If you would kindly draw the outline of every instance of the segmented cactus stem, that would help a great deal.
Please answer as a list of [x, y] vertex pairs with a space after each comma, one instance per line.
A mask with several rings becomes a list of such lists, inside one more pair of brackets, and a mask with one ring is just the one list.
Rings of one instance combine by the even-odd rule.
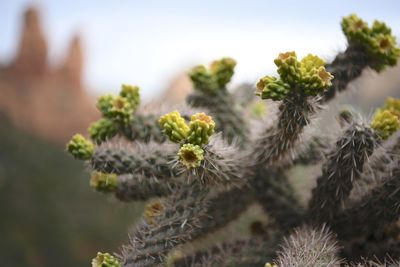
[[317, 186], [313, 189], [312, 196], [309, 205], [309, 220], [319, 223], [329, 223], [335, 215], [343, 206], [345, 201], [348, 197], [353, 187], [353, 182], [360, 177], [365, 163], [373, 152], [377, 143], [377, 137], [372, 129], [368, 126], [354, 122], [344, 133], [342, 137], [336, 142], [336, 146], [329, 156], [323, 167], [322, 174], [317, 180]]

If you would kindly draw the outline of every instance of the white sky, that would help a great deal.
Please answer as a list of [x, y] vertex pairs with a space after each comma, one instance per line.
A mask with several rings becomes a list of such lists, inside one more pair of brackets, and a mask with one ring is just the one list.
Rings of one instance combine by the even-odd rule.
[[40, 7], [43, 27], [49, 42], [51, 64], [55, 64], [61, 60], [65, 53], [71, 36], [76, 32], [80, 32], [83, 36], [86, 63], [84, 77], [86, 83], [93, 93], [117, 91], [121, 83], [139, 84], [146, 99], [168, 86], [172, 77], [198, 63], [207, 63], [211, 60], [225, 56], [234, 57], [238, 62], [237, 69], [233, 83], [254, 82], [261, 76], [274, 71], [273, 60], [279, 52], [294, 50], [301, 56], [310, 53], [319, 55], [328, 60], [338, 51], [345, 47], [345, 40], [341, 32], [339, 23], [341, 18], [353, 12], [370, 22], [375, 18], [387, 22], [392, 28], [396, 35], [400, 36], [400, 1], [345, 0], [337, 1], [298, 1], [294, 0], [276, 1], [255, 0], [241, 1], [227, 0], [175, 1], [93, 0], [79, 1], [55, 0], [0, 0], [0, 62], [7, 62], [14, 57], [21, 26], [21, 14], [28, 3], [35, 3]]

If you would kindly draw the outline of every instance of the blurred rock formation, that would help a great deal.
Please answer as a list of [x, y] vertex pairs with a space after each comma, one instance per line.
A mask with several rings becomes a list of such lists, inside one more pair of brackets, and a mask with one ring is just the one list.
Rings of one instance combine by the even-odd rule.
[[48, 48], [46, 39], [41, 27], [39, 11], [35, 8], [30, 6], [25, 12], [17, 55], [13, 61], [7, 65], [0, 67], [0, 112], [6, 114], [15, 125], [47, 140], [59, 143], [63, 143], [70, 138], [73, 133], [85, 131], [88, 124], [97, 118], [94, 101], [86, 92], [82, 79], [82, 73], [84, 61], [80, 38], [77, 34], [72, 38], [67, 55], [60, 67], [51, 68], [47, 60]]

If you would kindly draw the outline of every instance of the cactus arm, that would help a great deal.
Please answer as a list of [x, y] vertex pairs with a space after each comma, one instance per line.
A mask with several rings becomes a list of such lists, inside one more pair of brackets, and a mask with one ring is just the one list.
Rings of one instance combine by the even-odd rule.
[[341, 25], [348, 42], [348, 46], [345, 52], [339, 54], [332, 63], [326, 67], [336, 78], [331, 87], [325, 93], [323, 101], [326, 102], [332, 99], [336, 93], [345, 89], [350, 82], [360, 76], [363, 71], [367, 66], [379, 72], [389, 66], [395, 66], [400, 55], [400, 49], [396, 44], [396, 40], [389, 27], [384, 23], [376, 21], [370, 26], [364, 21], [354, 14], [343, 18]]
[[134, 267], [139, 266], [144, 267], [149, 266], [155, 266], [165, 261], [165, 258], [172, 249], [191, 240], [194, 233], [198, 230], [200, 221], [205, 215], [207, 205], [205, 198], [207, 191], [199, 191], [193, 188], [192, 189], [185, 187], [178, 191], [162, 202], [162, 210], [161, 214], [154, 218], [154, 221], [150, 223], [144, 219], [136, 228], [133, 234], [131, 234], [129, 244], [123, 247], [122, 254], [120, 261], [123, 267]]
[[163, 213], [156, 219], [155, 223], [150, 225], [145, 221], [139, 226], [134, 234], [131, 238], [131, 244], [124, 249], [123, 254], [122, 266], [154, 266], [154, 264], [164, 261], [166, 254], [178, 245], [181, 245], [208, 234], [215, 230], [224, 226], [231, 221], [237, 218], [252, 202], [252, 196], [247, 190], [237, 188], [224, 192], [219, 192], [209, 195], [207, 190], [202, 189], [200, 192], [191, 185], [178, 190], [179, 194], [175, 193], [168, 198], [165, 203]]
[[256, 177], [252, 181], [252, 187], [255, 193], [257, 199], [266, 213], [274, 219], [281, 230], [285, 232], [295, 226], [296, 226], [302, 221], [304, 213], [304, 209], [299, 205], [295, 195], [295, 193], [288, 181], [286, 176], [282, 171], [276, 170], [270, 170], [268, 171], [264, 171], [260, 173], [261, 177]]
[[258, 81], [256, 94], [263, 99], [271, 99], [275, 101], [281, 101], [279, 107], [278, 120], [276, 124], [271, 127], [267, 127], [263, 135], [256, 140], [254, 147], [254, 152], [256, 165], [266, 165], [271, 166], [281, 164], [285, 158], [291, 155], [296, 146], [305, 127], [309, 124], [312, 117], [319, 109], [318, 102], [319, 96], [331, 85], [332, 75], [324, 69], [324, 61], [316, 56], [310, 54], [299, 61], [295, 52], [280, 53], [274, 61], [278, 68], [279, 77], [264, 76]]
[[173, 193], [177, 188], [183, 184], [183, 181], [180, 179], [172, 178], [167, 180], [163, 179], [159, 179], [153, 176], [151, 177], [147, 177], [136, 174], [135, 175], [129, 174], [125, 174], [118, 177], [118, 182], [117, 187], [114, 191], [115, 195], [119, 200], [127, 202], [130, 201], [141, 201], [148, 200], [154, 197], [165, 197]]
[[170, 163], [175, 157], [176, 146], [167, 143], [159, 144], [154, 142], [146, 143], [137, 142], [131, 146], [123, 143], [118, 143], [106, 142], [96, 148], [92, 156], [90, 163], [92, 169], [103, 172], [107, 172], [119, 174], [135, 174], [142, 175], [146, 177], [156, 177], [160, 179], [177, 176], [177, 173], [171, 168]]
[[284, 99], [279, 108], [278, 122], [272, 128], [268, 127], [263, 135], [256, 140], [254, 151], [254, 155], [258, 157], [255, 160], [258, 165], [268, 165], [272, 166], [279, 161], [281, 165], [282, 159], [290, 160], [286, 157], [290, 156], [298, 143], [300, 135], [302, 134], [303, 130], [310, 122], [310, 118], [315, 114], [318, 109], [315, 102], [309, 99], [299, 96], [294, 95], [293, 98]]
[[278, 256], [275, 262], [278, 266], [291, 266], [295, 267], [308, 266], [341, 266], [342, 260], [338, 259], [337, 255], [339, 252], [339, 247], [333, 234], [325, 227], [318, 229], [314, 229], [304, 225], [303, 227], [295, 229], [291, 235], [285, 239], [281, 249], [278, 253]]
[[355, 236], [362, 235], [368, 235], [384, 225], [399, 219], [400, 199], [400, 170], [398, 166], [393, 170], [393, 174], [383, 179], [380, 184], [374, 188], [371, 192], [367, 194], [349, 208], [337, 214], [331, 228], [337, 232], [340, 239], [347, 240]]
[[366, 56], [366, 51], [362, 47], [356, 46], [350, 46], [343, 52], [338, 54], [335, 58], [331, 63], [327, 65], [327, 70], [333, 74], [335, 78], [332, 82], [332, 86], [328, 88], [325, 93], [323, 99], [320, 99], [324, 102], [327, 102], [333, 99], [336, 95], [336, 93], [345, 90], [350, 83], [357, 78], [361, 76], [363, 70], [368, 67], [368, 60]]
[[317, 180], [317, 186], [313, 190], [311, 199], [309, 203], [309, 212], [308, 216], [310, 220], [320, 223], [329, 223], [348, 197], [353, 187], [353, 182], [360, 178], [364, 165], [368, 160], [369, 156], [373, 153], [377, 143], [377, 137], [373, 130], [369, 127], [358, 123], [353, 123], [344, 133], [342, 137], [336, 142], [336, 146], [329, 156], [323, 167], [322, 174]]

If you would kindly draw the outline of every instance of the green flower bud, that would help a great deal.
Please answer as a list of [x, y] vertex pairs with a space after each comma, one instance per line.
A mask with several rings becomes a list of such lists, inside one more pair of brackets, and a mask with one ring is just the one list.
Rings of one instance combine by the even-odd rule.
[[301, 72], [303, 73], [307, 73], [312, 72], [316, 69], [318, 69], [326, 64], [324, 60], [317, 56], [315, 55], [309, 54], [301, 60], [300, 64]]
[[400, 99], [390, 97], [386, 99], [383, 109], [388, 110], [398, 117], [400, 120]]
[[392, 32], [390, 28], [383, 22], [375, 20], [373, 23], [372, 28], [371, 30], [373, 35], [381, 34], [386, 35], [391, 35]]
[[322, 93], [324, 90], [332, 85], [331, 81], [334, 77], [328, 72], [327, 72], [324, 66], [326, 62], [317, 56], [309, 54], [301, 60], [301, 81], [300, 83], [303, 90], [307, 95], [311, 95], [315, 96]]
[[140, 104], [140, 99], [139, 88], [138, 86], [134, 86], [125, 84], [122, 84], [121, 87], [120, 96], [126, 98], [134, 111]]
[[117, 187], [118, 182], [118, 178], [116, 174], [112, 173], [92, 172], [90, 180], [90, 186], [96, 190], [100, 192], [106, 193], [113, 192]]
[[332, 85], [331, 80], [333, 79], [333, 75], [326, 71], [325, 67], [322, 66], [317, 69], [312, 69], [312, 70], [308, 72], [303, 74], [302, 78], [302, 82], [301, 84], [302, 88], [307, 95], [311, 95], [315, 96], [321, 94], [324, 90]]
[[66, 145], [66, 149], [74, 158], [83, 160], [87, 160], [91, 158], [94, 150], [94, 146], [92, 142], [88, 140], [80, 134], [75, 134], [72, 138]]
[[95, 122], [94, 122], [89, 126], [88, 131], [91, 138], [94, 142], [99, 143], [100, 143], [110, 138], [111, 138], [117, 134], [117, 128], [114, 123], [114, 122], [108, 119], [101, 119]]
[[178, 152], [178, 156], [181, 163], [189, 169], [199, 167], [201, 163], [204, 159], [204, 151], [200, 146], [191, 144], [184, 144], [180, 149]]
[[378, 33], [380, 34], [371, 35], [365, 43], [370, 56], [372, 58], [375, 60], [374, 64], [370, 66], [377, 71], [381, 71], [387, 66], [393, 66], [397, 64], [397, 61], [400, 56], [400, 50], [396, 43], [396, 39], [392, 34], [388, 34]]
[[378, 110], [375, 114], [372, 121], [371, 125], [373, 129], [377, 132], [380, 137], [384, 140], [386, 139], [400, 128], [400, 122], [399, 117], [398, 117], [394, 114], [388, 110]]
[[98, 252], [96, 258], [92, 259], [92, 267], [119, 267], [121, 266], [118, 260], [113, 256], [108, 253], [104, 253]]
[[350, 14], [352, 15], [343, 18], [341, 23], [342, 29], [344, 33], [349, 40], [352, 40], [357, 39], [361, 41], [361, 40], [365, 39], [368, 34], [369, 34], [370, 30], [367, 23], [360, 18], [355, 14]]
[[261, 78], [257, 84], [257, 89], [256, 94], [262, 97], [262, 99], [283, 100], [291, 91], [299, 93], [303, 93], [307, 95], [314, 96], [321, 94], [324, 90], [332, 85], [331, 81], [333, 77], [324, 67], [325, 63], [322, 59], [314, 55], [309, 54], [299, 62], [295, 52], [288, 52], [286, 53], [280, 53], [277, 59], [275, 59], [275, 63], [278, 67], [278, 72], [280, 75], [280, 79], [275, 77], [267, 76]]
[[231, 58], [222, 58], [222, 59], [211, 62], [210, 71], [215, 77], [217, 83], [220, 88], [224, 88], [226, 84], [230, 82], [233, 75], [236, 64], [235, 60]]
[[96, 106], [103, 116], [108, 117], [109, 115], [110, 110], [112, 109], [115, 98], [113, 95], [108, 94], [106, 95], [100, 96], [97, 101], [97, 102]]
[[112, 107], [109, 112], [107, 118], [109, 118], [126, 125], [132, 120], [134, 110], [132, 106], [126, 98], [119, 96], [118, 96], [114, 99]]
[[292, 52], [280, 53], [278, 57], [274, 61], [277, 66], [278, 66], [278, 70], [277, 70], [279, 74], [281, 79], [286, 83], [290, 84], [291, 85], [295, 85], [298, 80], [300, 80], [300, 63], [297, 59], [297, 55], [294, 51]]
[[266, 263], [264, 267], [278, 267], [276, 264]]
[[178, 111], [174, 111], [163, 116], [159, 119], [160, 126], [162, 130], [169, 138], [172, 142], [178, 143], [187, 138], [189, 131], [189, 127]]
[[200, 65], [195, 67], [190, 71], [189, 76], [193, 83], [194, 87], [194, 89], [200, 91], [204, 93], [213, 93], [218, 90], [218, 84], [216, 80], [215, 81], [215, 76], [210, 73], [206, 68], [205, 66]]
[[189, 125], [190, 129], [187, 140], [189, 143], [199, 145], [206, 144], [209, 142], [209, 138], [214, 132], [215, 127], [215, 123], [212, 118], [204, 113], [197, 113], [191, 116], [191, 120]]
[[155, 220], [156, 217], [160, 215], [163, 209], [164, 209], [162, 204], [161, 201], [157, 200], [155, 201], [153, 201], [145, 205], [144, 214], [145, 219], [146, 219], [149, 224], [154, 224]]
[[270, 76], [266, 76], [262, 78], [261, 78], [257, 84], [257, 88], [256, 95], [260, 96], [263, 99], [271, 99], [275, 101], [279, 101], [284, 99], [289, 92], [290, 90], [290, 85], [275, 77]]

